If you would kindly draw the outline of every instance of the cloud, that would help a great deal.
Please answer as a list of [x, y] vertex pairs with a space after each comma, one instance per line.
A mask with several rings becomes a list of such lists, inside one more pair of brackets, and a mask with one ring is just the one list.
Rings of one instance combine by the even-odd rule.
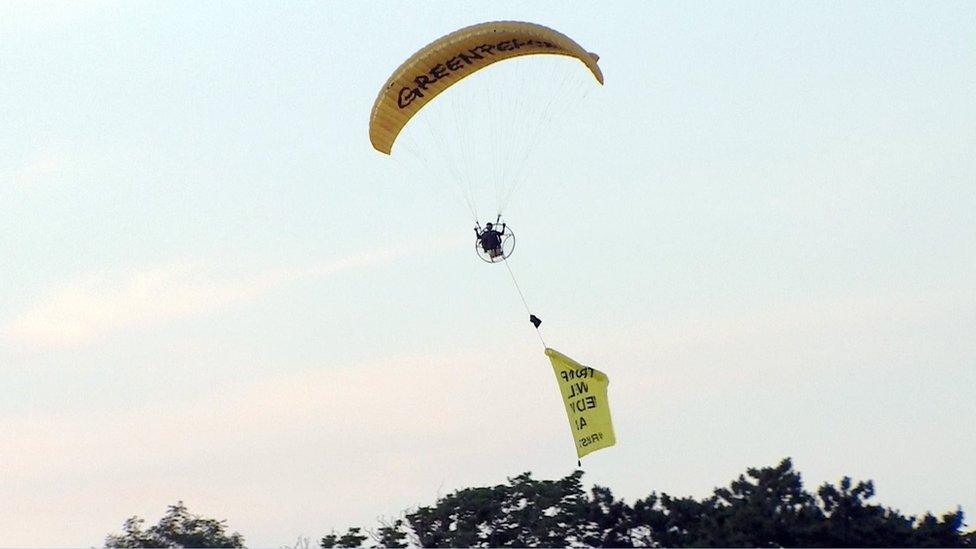
[[419, 251], [413, 246], [403, 246], [398, 248], [377, 250], [306, 266], [268, 269], [254, 273], [228, 273], [226, 269], [198, 262], [182, 261], [136, 270], [101, 271], [82, 274], [45, 292], [38, 301], [4, 323], [0, 329], [0, 337], [10, 343], [33, 347], [77, 347], [87, 345], [126, 329], [145, 327], [167, 321], [212, 313], [234, 304], [254, 299], [278, 287], [306, 278], [322, 277], [348, 270], [365, 268], [388, 263]]
[[[14, 544], [57, 545], [70, 538], [94, 543], [134, 513], [155, 520], [167, 505], [183, 498], [193, 511], [226, 519], [255, 545], [277, 545], [300, 533], [320, 535], [332, 527], [375, 524], [374, 516], [429, 502], [452, 488], [498, 482], [504, 475], [532, 469], [540, 478], [556, 478], [575, 463], [565, 417], [549, 367], [534, 341], [489, 351], [459, 348], [433, 353], [395, 354], [368, 361], [296, 369], [294, 364], [267, 365], [261, 379], [230, 379], [203, 397], [176, 392], [126, 408], [0, 417], [0, 455], [5, 473], [0, 499], [19, 502], [6, 530]], [[823, 361], [854, 352], [865, 359], [878, 342], [893, 348], [873, 351], [889, 358], [919, 344], [918, 340], [899, 341], [909, 333], [943, 316], [948, 323], [971, 317], [972, 299], [949, 293], [817, 298], [738, 312], [688, 314], [620, 333], [617, 340], [604, 333], [556, 347], [607, 372], [620, 447], [593, 456], [587, 479], [620, 488], [618, 496], [643, 497], [648, 486], [705, 493], [728, 476], [725, 470], [702, 475], [702, 459], [673, 460], [673, 455], [736, 454], [724, 468], [781, 457], [786, 444], [797, 458], [811, 459], [818, 448], [845, 440], [821, 408], [783, 406], [784, 402], [828, 404], [850, 424], [887, 400], [848, 401], [842, 385], [854, 383], [860, 390], [876, 383], [874, 373], [837, 379], [816, 370]], [[267, 284], [381, 263], [397, 256], [382, 252], [266, 274]], [[902, 419], [888, 434], [882, 426], [861, 423], [858, 431], [871, 427], [873, 440], [892, 440], [906, 432], [934, 437], [929, 421], [908, 419], [918, 408], [901, 412], [889, 405], [886, 412]], [[640, 475], [615, 473], [598, 465], [615, 461], [632, 462]], [[865, 460], [876, 448], [849, 446], [847, 452]], [[765, 397], [753, 404], [743, 396], [757, 392]], [[834, 472], [841, 466], [830, 461], [820, 466]], [[75, 520], [74, 529], [56, 530]], [[716, 441], [732, 447], [716, 451]]]
[[[230, 526], [245, 533], [251, 543], [269, 544], [274, 535], [327, 531], [328, 527], [372, 521], [377, 510], [393, 513], [405, 507], [434, 500], [430, 490], [447, 480], [451, 486], [465, 467], [485, 468], [501, 460], [521, 460], [517, 449], [533, 448], [555, 439], [570, 453], [563, 414], [550, 372], [540, 368], [550, 398], [540, 398], [538, 383], [508, 383], [505, 376], [516, 372], [495, 363], [515, 364], [510, 357], [453, 351], [430, 354], [398, 354], [360, 363], [348, 363], [221, 384], [211, 395], [188, 398], [179, 393], [113, 410], [0, 416], [0, 449], [4, 470], [0, 499], [21, 503], [9, 519], [10, 544], [58, 545], [68, 538], [93, 543], [132, 514], [157, 516], [167, 505], [184, 498], [193, 510], [228, 518]], [[60, 534], [55, 528], [64, 521], [75, 521], [75, 528]], [[53, 509], [54, 513], [31, 513], [31, 509]]]
[[[365, 363], [349, 364], [271, 375], [259, 379], [225, 383], [207, 396], [187, 398], [178, 392], [126, 409], [0, 418], [0, 426], [7, 435], [0, 443], [0, 455], [7, 456], [5, 469], [9, 479], [40, 474], [45, 470], [73, 474], [100, 472], [110, 474], [122, 467], [129, 469], [152, 469], [163, 463], [188, 463], [200, 459], [218, 459], [219, 454], [242, 456], [276, 444], [294, 444], [308, 435], [333, 448], [324, 451], [345, 453], [354, 450], [374, 450], [376, 440], [406, 441], [422, 435], [435, 438], [461, 432], [468, 421], [462, 412], [472, 407], [471, 394], [477, 392], [469, 380], [480, 378], [475, 366], [458, 355], [396, 355]], [[112, 448], [111, 455], [99, 455], [98, 448]], [[330, 440], [343, 440], [340, 448], [325, 442]], [[200, 440], [208, 440], [208, 449], [198, 449]]]

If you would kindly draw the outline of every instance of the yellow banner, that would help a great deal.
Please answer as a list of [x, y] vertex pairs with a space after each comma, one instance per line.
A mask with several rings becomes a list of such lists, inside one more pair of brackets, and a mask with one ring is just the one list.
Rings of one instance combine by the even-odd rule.
[[545, 352], [551, 361], [564, 402], [579, 458], [597, 450], [614, 445], [616, 441], [612, 425], [607, 395], [608, 378], [605, 374], [595, 369], [581, 365], [572, 359], [548, 347]]

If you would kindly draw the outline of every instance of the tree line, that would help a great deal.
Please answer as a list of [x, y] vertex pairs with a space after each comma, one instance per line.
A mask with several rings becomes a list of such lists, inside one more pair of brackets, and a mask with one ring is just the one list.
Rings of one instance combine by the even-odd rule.
[[[654, 492], [630, 504], [614, 497], [609, 488], [597, 486], [584, 490], [581, 470], [557, 480], [537, 480], [526, 472], [496, 486], [460, 489], [394, 519], [382, 521], [373, 528], [349, 527], [342, 534], [333, 531], [317, 541], [320, 548], [387, 547], [944, 547], [976, 547], [976, 531], [965, 532], [964, 514], [960, 508], [937, 515], [908, 516], [873, 502], [874, 483], [843, 477], [837, 484], [825, 483], [813, 492], [806, 490], [789, 457], [773, 467], [750, 468], [726, 487], [716, 488], [711, 495], [700, 500]], [[181, 502], [171, 507], [158, 525], [143, 529], [145, 520], [134, 516], [124, 522], [124, 533], [108, 535], [104, 546], [112, 548], [159, 547], [244, 547], [244, 539], [238, 532], [228, 533], [224, 522], [192, 515]]]

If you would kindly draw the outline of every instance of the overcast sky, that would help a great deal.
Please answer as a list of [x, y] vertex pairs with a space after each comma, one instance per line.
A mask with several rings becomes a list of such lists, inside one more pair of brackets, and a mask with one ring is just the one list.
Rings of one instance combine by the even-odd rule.
[[520, 237], [511, 265], [551, 347], [607, 373], [618, 445], [586, 457], [584, 481], [608, 486], [630, 502], [654, 490], [701, 497], [751, 466], [771, 465], [790, 455], [810, 489], [845, 475], [876, 481], [878, 501], [907, 513], [976, 510], [976, 100], [976, 5], [970, 2], [746, 3], [304, 2], [13, 2], [0, 5], [0, 546], [99, 546], [134, 513], [154, 522], [177, 501], [244, 534], [249, 546], [275, 547], [400, 513], [460, 487], [497, 484], [526, 470], [541, 478], [560, 478], [576, 468], [575, 452], [552, 371], [505, 268], [475, 258], [468, 210], [437, 181], [422, 179], [370, 147], [366, 124], [376, 93], [396, 66], [427, 42], [465, 25], [499, 19], [529, 20], [559, 29], [599, 56], [607, 84], [591, 91], [562, 153], [521, 189], [506, 217]]

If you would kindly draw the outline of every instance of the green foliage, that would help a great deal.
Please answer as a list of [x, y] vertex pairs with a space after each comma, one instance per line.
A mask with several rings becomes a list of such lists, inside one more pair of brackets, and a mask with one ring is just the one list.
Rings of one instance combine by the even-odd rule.
[[[588, 494], [582, 487], [582, 470], [556, 481], [535, 480], [527, 472], [495, 487], [465, 488], [438, 499], [433, 505], [418, 508], [393, 524], [386, 524], [372, 535], [378, 547], [403, 547], [408, 538], [412, 545], [427, 547], [825, 547], [976, 547], [976, 533], [962, 534], [963, 516], [961, 509], [938, 517], [928, 514], [918, 519], [870, 502], [874, 495], [873, 483], [842, 478], [838, 485], [824, 484], [813, 494], [804, 489], [801, 477], [787, 457], [774, 467], [750, 468], [726, 487], [716, 488], [711, 496], [701, 500], [653, 493], [631, 505], [614, 498], [609, 488], [594, 486]], [[323, 547], [358, 547], [363, 538], [349, 538], [358, 545], [341, 545], [334, 535], [323, 540]]]
[[[938, 516], [928, 513], [918, 519], [871, 502], [875, 494], [873, 483], [844, 477], [835, 485], [826, 482], [813, 493], [804, 490], [801, 477], [787, 457], [774, 467], [753, 468], [702, 500], [654, 493], [631, 504], [615, 498], [609, 488], [595, 486], [588, 492], [582, 488], [582, 470], [555, 481], [533, 479], [529, 472], [510, 478], [505, 485], [461, 489], [393, 521], [382, 521], [377, 531], [351, 527], [341, 536], [334, 532], [320, 539], [320, 548], [361, 548], [372, 537], [373, 547], [794, 547], [976, 547], [976, 532], [963, 533], [964, 517], [961, 508]], [[171, 507], [157, 525], [144, 529], [145, 520], [135, 515], [124, 522], [124, 533], [108, 535], [104, 545], [109, 548], [184, 547], [244, 547], [240, 533], [227, 534], [224, 522], [192, 515], [181, 501]]]
[[361, 532], [361, 528], [354, 527], [348, 529], [346, 533], [339, 538], [334, 532], [322, 538], [320, 545], [323, 549], [336, 548], [351, 548], [360, 547], [367, 536]]
[[800, 475], [793, 470], [790, 459], [785, 459], [777, 467], [758, 469], [750, 468], [727, 488], [717, 488], [711, 497], [699, 502], [689, 499], [677, 499], [663, 495], [658, 507], [651, 507], [650, 511], [657, 509], [664, 515], [663, 521], [668, 527], [664, 530], [660, 529], [662, 518], [646, 525], [654, 534], [651, 539], [667, 539], [669, 545], [692, 546], [786, 546], [807, 545], [809, 530], [816, 521], [822, 519], [822, 513], [816, 508], [813, 496], [803, 490]]
[[541, 481], [533, 479], [526, 473], [510, 479], [508, 484], [487, 488], [472, 488], [459, 491], [442, 498], [433, 506], [420, 508], [405, 517], [419, 545], [437, 547], [506, 547], [510, 546], [561, 547], [566, 545], [566, 540], [582, 539], [586, 532], [576, 518], [586, 513], [587, 499], [580, 482], [583, 473], [578, 471], [559, 481]]
[[226, 534], [225, 521], [204, 518], [189, 513], [182, 500], [175, 505], [170, 506], [167, 512], [157, 525], [151, 527], [147, 530], [142, 530], [145, 520], [136, 516], [131, 517], [124, 522], [124, 534], [106, 536], [105, 548], [157, 548], [166, 547], [170, 548], [191, 547], [235, 548], [244, 547], [243, 537], [238, 533]]
[[405, 524], [403, 519], [398, 519], [392, 524], [383, 524], [373, 535], [377, 547], [392, 548], [398, 548], [407, 547], [407, 534], [405, 530]]

